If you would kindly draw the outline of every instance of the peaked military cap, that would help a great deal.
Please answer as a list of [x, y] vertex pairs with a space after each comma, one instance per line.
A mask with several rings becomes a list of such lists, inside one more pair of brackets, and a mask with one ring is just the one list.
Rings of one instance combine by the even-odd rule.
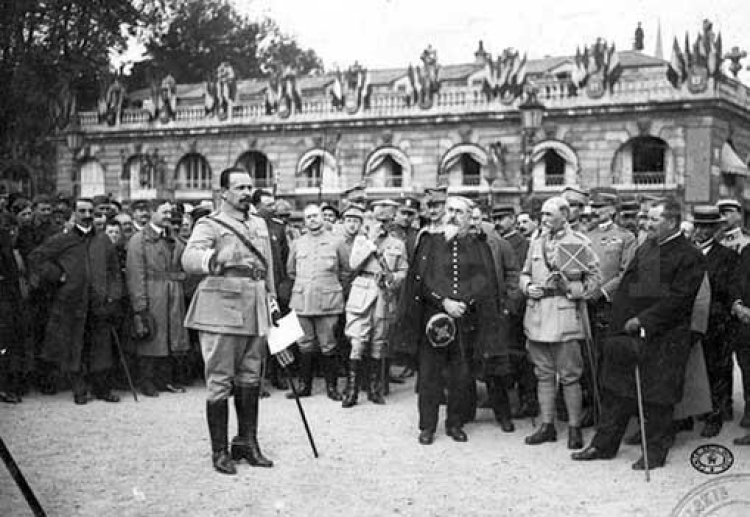
[[444, 185], [432, 188], [429, 188], [425, 190], [427, 198], [426, 203], [434, 202], [443, 203], [447, 200], [447, 185]]
[[336, 218], [340, 218], [340, 211], [332, 204], [328, 202], [323, 202], [320, 206], [322, 212], [328, 210], [333, 211], [335, 214]]
[[592, 192], [591, 205], [593, 208], [597, 208], [609, 205], [616, 207], [618, 202], [618, 195], [615, 189], [608, 187], [602, 187]]
[[728, 209], [734, 209], [741, 212], [742, 207], [741, 203], [734, 199], [720, 199], [716, 204], [717, 208], [721, 211]]
[[365, 187], [363, 184], [358, 184], [347, 189], [342, 192], [342, 196], [345, 201], [363, 204], [367, 198]]
[[351, 202], [347, 204], [347, 205], [342, 214], [342, 218], [351, 217], [356, 217], [363, 221], [364, 217], [365, 207], [358, 203]]
[[421, 205], [419, 200], [416, 197], [408, 195], [402, 195], [400, 202], [400, 210], [406, 210], [418, 213], [420, 210]]
[[516, 215], [516, 210], [514, 204], [497, 204], [492, 210], [491, 214], [492, 218], [499, 218], [508, 215]]
[[589, 196], [589, 192], [581, 187], [577, 186], [566, 186], [563, 190], [561, 195], [569, 202], [578, 202], [584, 205], [588, 204]]

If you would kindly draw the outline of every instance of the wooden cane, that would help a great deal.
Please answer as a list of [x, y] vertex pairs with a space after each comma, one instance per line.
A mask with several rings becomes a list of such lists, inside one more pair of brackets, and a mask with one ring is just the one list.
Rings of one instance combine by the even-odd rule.
[[299, 399], [299, 396], [291, 374], [286, 366], [283, 366], [283, 370], [287, 376], [291, 390], [302, 420], [307, 436], [315, 458], [319, 457], [318, 453], [307, 419], [303, 408]]
[[642, 449], [645, 471], [646, 482], [650, 482], [650, 477], [647, 446], [647, 441], [642, 393], [639, 367], [636, 363], [635, 370], [635, 375], [638, 407]]

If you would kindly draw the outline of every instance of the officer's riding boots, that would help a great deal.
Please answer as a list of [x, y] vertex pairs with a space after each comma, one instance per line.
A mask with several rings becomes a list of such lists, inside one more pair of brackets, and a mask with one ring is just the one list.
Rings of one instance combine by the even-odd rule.
[[258, 386], [252, 387], [236, 386], [234, 396], [238, 425], [238, 435], [232, 440], [231, 455], [234, 462], [245, 458], [252, 466], [265, 467], [273, 467], [273, 462], [262, 455], [257, 439], [258, 411], [260, 390]]
[[236, 474], [236, 468], [229, 454], [228, 449], [227, 427], [228, 427], [228, 400], [221, 400], [215, 402], [207, 401], [206, 408], [207, 418], [212, 450], [212, 460], [214, 468], [219, 472], [225, 474]]
[[336, 401], [342, 401], [342, 396], [338, 389], [338, 373], [337, 356], [333, 355], [328, 356], [323, 356], [323, 366], [326, 385], [326, 392], [329, 399]]
[[361, 361], [356, 359], [350, 359], [349, 363], [347, 379], [342, 407], [347, 408], [354, 406], [357, 402], [359, 390], [360, 370]]
[[[301, 352], [299, 358], [299, 382], [297, 388], [297, 393], [299, 397], [311, 397], [313, 377], [313, 359], [314, 357], [312, 353], [307, 353]], [[288, 399], [294, 399], [294, 394], [290, 392], [286, 395]]]
[[368, 391], [368, 400], [376, 404], [385, 404], [385, 400], [383, 394], [383, 372], [381, 359], [371, 358], [368, 360], [369, 364], [369, 369], [368, 374], [369, 378]]

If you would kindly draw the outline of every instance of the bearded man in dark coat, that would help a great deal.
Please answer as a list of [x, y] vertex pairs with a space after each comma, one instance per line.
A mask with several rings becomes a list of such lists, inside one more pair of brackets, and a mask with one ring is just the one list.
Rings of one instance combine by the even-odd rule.
[[[630, 417], [638, 413], [634, 369], [639, 366], [643, 394], [649, 468], [662, 467], [665, 463], [670, 445], [670, 429], [675, 405], [682, 397], [686, 367], [691, 345], [690, 326], [693, 303], [706, 271], [706, 260], [702, 253], [680, 233], [681, 207], [673, 198], [655, 203], [650, 210], [647, 228], [648, 238], [637, 250], [613, 298], [611, 331], [614, 335], [604, 342], [602, 372], [602, 413], [596, 434], [587, 448], [571, 456], [575, 460], [609, 459], [616, 456]], [[633, 466], [636, 471], [645, 469], [644, 459], [640, 458]]]
[[94, 397], [109, 402], [118, 402], [119, 398], [111, 392], [108, 371], [113, 366], [112, 323], [117, 321], [123, 285], [117, 251], [105, 233], [96, 231], [93, 226], [94, 206], [91, 200], [82, 198], [75, 201], [74, 224], [71, 230], [53, 235], [31, 253], [30, 258], [41, 278], [53, 287], [53, 295], [42, 358], [58, 365], [63, 373], [67, 374], [71, 383], [76, 404], [84, 404], [88, 401], [86, 381], [90, 382]]
[[[399, 310], [392, 345], [398, 348], [397, 352], [416, 351], [419, 357], [419, 442], [424, 445], [433, 443], [438, 420], [440, 401], [447, 387], [447, 403], [446, 432], [455, 441], [464, 442], [469, 439], [462, 428], [466, 412], [467, 398], [472, 380], [471, 366], [478, 364], [486, 366], [488, 371], [497, 372], [508, 369], [507, 344], [496, 339], [500, 334], [499, 305], [496, 274], [491, 250], [484, 236], [471, 234], [469, 228], [472, 202], [462, 197], [449, 197], [446, 203], [442, 229], [435, 233], [424, 232], [419, 239]], [[431, 318], [443, 313], [443, 322], [452, 320], [456, 330], [454, 337], [434, 346], [434, 339], [428, 340], [426, 330]]]

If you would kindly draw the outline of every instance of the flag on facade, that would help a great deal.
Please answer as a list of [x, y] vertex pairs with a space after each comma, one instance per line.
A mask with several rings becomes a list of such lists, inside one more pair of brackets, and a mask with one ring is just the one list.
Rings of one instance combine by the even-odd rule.
[[667, 78], [674, 88], [679, 88], [687, 75], [685, 68], [685, 60], [678, 43], [677, 38], [675, 38], [673, 44], [673, 49], [671, 59], [667, 69]]
[[709, 68], [709, 72], [717, 79], [721, 74], [721, 68], [723, 61], [723, 57], [722, 40], [721, 33], [719, 33], [716, 38], [713, 50], [714, 60], [714, 66]]
[[614, 43], [609, 50], [608, 64], [606, 76], [606, 81], [611, 92], [614, 85], [619, 79], [622, 73], [622, 67], [619, 59], [619, 55], [616, 50]]
[[687, 77], [687, 73], [694, 63], [693, 58], [691, 51], [690, 41], [688, 32], [686, 30], [684, 46], [684, 51], [685, 75], [683, 79], [684, 81]]

